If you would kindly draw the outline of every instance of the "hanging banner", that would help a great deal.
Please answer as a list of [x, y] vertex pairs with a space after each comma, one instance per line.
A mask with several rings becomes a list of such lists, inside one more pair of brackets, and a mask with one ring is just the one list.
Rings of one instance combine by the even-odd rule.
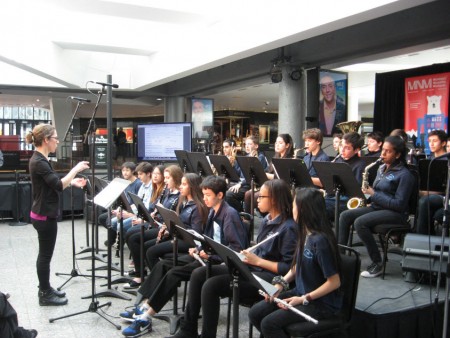
[[405, 130], [409, 136], [417, 136], [416, 147], [423, 147], [428, 154], [428, 132], [437, 129], [448, 130], [448, 113], [449, 101], [450, 73], [435, 74], [408, 78], [405, 79]]

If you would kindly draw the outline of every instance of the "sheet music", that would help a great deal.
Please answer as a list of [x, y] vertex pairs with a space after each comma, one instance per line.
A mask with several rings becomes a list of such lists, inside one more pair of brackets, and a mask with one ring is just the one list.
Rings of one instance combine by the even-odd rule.
[[106, 209], [110, 207], [117, 199], [120, 195], [127, 187], [131, 182], [127, 180], [119, 178], [115, 178], [112, 182], [97, 194], [94, 198], [94, 204], [98, 205]]
[[264, 290], [268, 295], [273, 296], [277, 291], [278, 293], [278, 288], [259, 277], [256, 274], [252, 273], [252, 274], [254, 277], [259, 283]]

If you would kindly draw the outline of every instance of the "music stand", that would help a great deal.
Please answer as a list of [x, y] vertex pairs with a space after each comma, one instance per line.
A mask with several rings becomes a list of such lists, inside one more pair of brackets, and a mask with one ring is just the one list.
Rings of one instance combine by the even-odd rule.
[[174, 150], [175, 154], [180, 167], [185, 173], [188, 172], [195, 172], [192, 165], [189, 160], [188, 156], [187, 155], [188, 152], [184, 150]]
[[254, 275], [246, 264], [242, 262], [242, 258], [238, 253], [206, 236], [203, 236], [205, 240], [222, 259], [228, 267], [232, 282], [233, 314], [233, 338], [239, 337], [239, 280], [242, 278], [250, 283], [259, 290], [262, 290], [266, 293], [271, 296], [278, 292], [278, 288], [258, 277]]
[[[175, 225], [178, 225], [178, 227], [184, 227], [184, 224], [179, 217], [177, 213], [160, 205], [156, 205], [157, 210], [161, 216], [169, 231], [173, 238], [173, 267], [176, 267], [178, 263], [178, 231]], [[179, 324], [180, 320], [183, 316], [183, 315], [178, 314], [178, 293], [176, 290], [173, 299], [173, 311], [172, 315], [168, 315], [158, 314], [153, 317], [169, 322], [170, 332], [171, 335], [175, 334]]]
[[187, 155], [191, 164], [193, 168], [193, 172], [198, 174], [203, 177], [214, 175], [214, 174], [206, 156], [204, 153], [196, 152], [188, 152]]
[[[112, 302], [108, 302], [102, 305], [98, 305], [95, 296], [111, 296], [128, 300], [132, 300], [115, 291], [110, 288], [110, 284], [108, 284], [108, 290], [101, 292], [95, 292], [95, 270], [94, 247], [93, 245], [91, 251], [92, 251], [91, 286], [91, 295], [88, 297], [81, 297], [83, 298], [87, 298], [91, 297], [91, 303], [88, 310], [83, 311], [51, 319], [48, 320], [51, 323], [57, 320], [89, 312], [94, 312], [112, 324], [119, 330], [121, 325], [117, 325], [97, 311], [98, 309], [106, 306], [110, 306]], [[93, 208], [95, 204], [99, 205], [106, 209], [108, 209], [117, 198], [126, 188], [131, 182], [127, 180], [116, 178], [104, 189], [93, 198]], [[92, 238], [94, 235], [95, 229], [95, 223], [92, 224]]]
[[[132, 278], [128, 276], [124, 276], [124, 257], [123, 253], [124, 249], [124, 241], [125, 235], [124, 237], [123, 220], [123, 211], [124, 209], [130, 213], [133, 213], [133, 210], [126, 196], [126, 191], [123, 191], [120, 195], [116, 202], [117, 206], [121, 208], [120, 211], [120, 218], [119, 223], [120, 221], [119, 240], [119, 247], [116, 251], [116, 257], [120, 251], [120, 276], [116, 276], [111, 280], [111, 284], [114, 284], [130, 282]], [[111, 256], [111, 247], [112, 246], [108, 245], [108, 255]], [[109, 264], [108, 267], [112, 267]]]
[[222, 176], [229, 181], [234, 182], [239, 182], [240, 178], [236, 171], [231, 165], [230, 160], [224, 155], [209, 155], [210, 163], [214, 166], [217, 171], [218, 175]]
[[303, 160], [299, 159], [272, 158], [272, 163], [276, 174], [278, 178], [283, 180], [291, 186], [292, 193], [298, 187], [315, 187], [310, 176], [307, 168]]
[[261, 163], [257, 157], [241, 156], [235, 156], [238, 163], [245, 178], [246, 182], [250, 182], [250, 192], [251, 190], [250, 199], [250, 211], [251, 215], [250, 226], [250, 240], [253, 240], [254, 236], [254, 193], [255, 185], [262, 186], [263, 183], [268, 180], [267, 176]]
[[420, 183], [419, 190], [429, 191], [444, 192], [446, 187], [447, 181], [447, 162], [444, 160], [437, 160], [432, 162], [428, 159], [421, 159], [418, 164], [419, 174], [419, 181]]
[[343, 195], [365, 199], [365, 197], [361, 190], [361, 188], [353, 174], [351, 167], [346, 163], [339, 163], [327, 162], [313, 161], [313, 165], [322, 184], [327, 193], [330, 194], [335, 193], [335, 227], [336, 237], [339, 238], [339, 218], [340, 196]]
[[[137, 195], [129, 192], [130, 197], [137, 209], [137, 217], [141, 218], [150, 224], [155, 224], [155, 222], [150, 214], [148, 210], [145, 206], [141, 198]], [[144, 229], [145, 231], [144, 222], [140, 226], [140, 258], [141, 256], [140, 265], [140, 275], [141, 281], [144, 281], [145, 276], [144, 275], [144, 260], [145, 256], [144, 249]], [[130, 291], [126, 291], [130, 293], [135, 293]]]

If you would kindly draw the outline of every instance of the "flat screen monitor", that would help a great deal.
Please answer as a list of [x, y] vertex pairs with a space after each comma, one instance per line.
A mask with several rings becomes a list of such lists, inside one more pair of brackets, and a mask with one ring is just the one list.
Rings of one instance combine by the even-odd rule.
[[169, 161], [177, 161], [175, 150], [184, 150], [190, 152], [192, 147], [192, 126], [191, 122], [182, 122], [178, 123], [162, 123], [142, 124], [137, 126], [137, 155], [138, 161], [156, 161], [160, 162]]

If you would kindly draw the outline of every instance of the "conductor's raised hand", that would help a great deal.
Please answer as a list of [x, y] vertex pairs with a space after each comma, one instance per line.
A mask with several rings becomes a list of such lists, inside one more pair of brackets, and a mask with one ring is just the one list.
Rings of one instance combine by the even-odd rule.
[[83, 171], [87, 169], [89, 169], [89, 162], [87, 161], [81, 161], [72, 169], [74, 169], [76, 173], [82, 172]]
[[75, 178], [71, 181], [71, 185], [79, 188], [83, 188], [86, 185], [87, 181], [85, 178]]

